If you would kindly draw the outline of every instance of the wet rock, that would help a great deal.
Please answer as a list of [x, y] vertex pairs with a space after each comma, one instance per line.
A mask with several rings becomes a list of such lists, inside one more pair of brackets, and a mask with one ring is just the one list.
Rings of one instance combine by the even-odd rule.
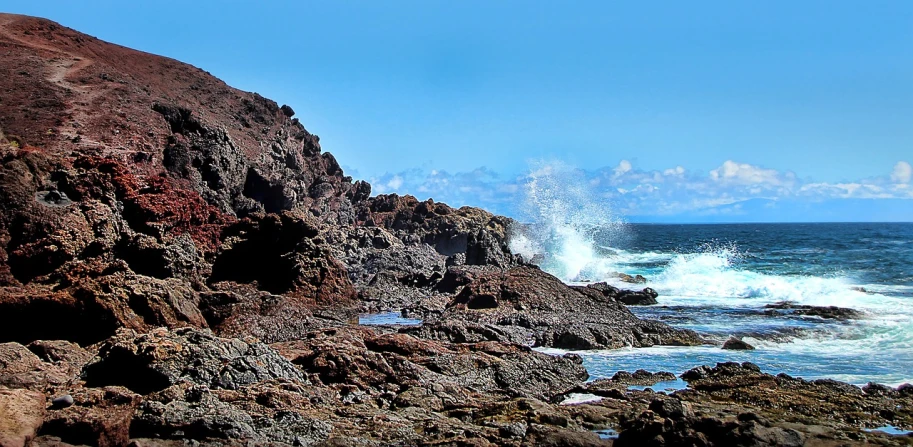
[[754, 346], [740, 339], [735, 338], [731, 337], [722, 345], [722, 349], [727, 350], [755, 350]]
[[638, 274], [634, 276], [622, 273], [618, 273], [618, 277], [621, 281], [634, 284], [642, 284], [647, 282], [646, 278]]
[[650, 305], [657, 304], [658, 293], [651, 288], [646, 288], [639, 292], [623, 290], [618, 292], [616, 296], [616, 299], [627, 305]]
[[788, 315], [811, 316], [817, 317], [825, 319], [844, 320], [865, 318], [864, 312], [853, 309], [834, 306], [820, 306], [800, 305], [787, 301], [765, 305], [767, 315]]
[[896, 390], [892, 388], [885, 385], [870, 382], [866, 385], [862, 389], [864, 393], [874, 395], [891, 396], [895, 394]]
[[45, 413], [45, 396], [38, 392], [21, 389], [7, 389], [0, 386], [0, 446], [9, 447], [25, 447], [34, 438], [42, 424]]
[[682, 418], [688, 416], [692, 416], [692, 412], [688, 405], [683, 403], [679, 400], [674, 398], [667, 398], [663, 399], [656, 399], [651, 402], [648, 408], [657, 415], [664, 418]]
[[305, 377], [290, 363], [264, 344], [254, 341], [218, 338], [208, 331], [189, 328], [170, 330], [162, 328], [147, 334], [139, 334], [124, 329], [101, 345], [98, 356], [84, 368], [83, 377], [87, 386], [96, 387], [119, 385], [143, 395], [158, 391], [185, 380], [197, 384], [215, 388], [235, 389], [240, 386], [267, 380], [281, 378], [307, 383]]
[[620, 446], [705, 445], [710, 446], [736, 445], [745, 446], [793, 446], [798, 447], [804, 445], [805, 437], [797, 431], [785, 428], [764, 426], [753, 420], [735, 421], [709, 417], [695, 417], [686, 409], [682, 408], [676, 399], [662, 399], [651, 402], [649, 411], [645, 411], [635, 418], [624, 422], [618, 438], [613, 445]]

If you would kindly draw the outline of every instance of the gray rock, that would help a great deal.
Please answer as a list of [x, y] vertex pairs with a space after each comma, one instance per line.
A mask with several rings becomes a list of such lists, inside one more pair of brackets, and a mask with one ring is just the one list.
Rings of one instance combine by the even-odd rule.
[[74, 400], [71, 395], [67, 394], [62, 396], [57, 397], [52, 400], [52, 406], [56, 408], [65, 408], [74, 405]]
[[214, 388], [236, 389], [241, 386], [272, 379], [284, 379], [307, 383], [307, 379], [292, 364], [266, 345], [252, 340], [216, 338], [209, 330], [182, 328], [173, 330], [159, 329], [147, 334], [138, 335], [132, 331], [122, 330], [114, 337], [104, 342], [97, 357], [85, 367], [82, 374], [87, 386], [94, 387], [120, 385], [142, 394], [158, 391], [183, 381]]

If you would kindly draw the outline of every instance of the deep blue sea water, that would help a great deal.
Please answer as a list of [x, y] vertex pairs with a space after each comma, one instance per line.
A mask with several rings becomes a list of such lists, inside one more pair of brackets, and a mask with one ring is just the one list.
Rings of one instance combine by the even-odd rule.
[[[627, 288], [644, 286], [621, 283], [615, 273], [642, 274], [660, 295], [657, 306], [631, 307], [639, 317], [662, 320], [676, 327], [693, 329], [720, 343], [731, 335], [742, 337], [758, 349], [751, 351], [725, 351], [716, 346], [692, 347], [663, 347], [580, 352], [593, 378], [608, 377], [620, 370], [662, 370], [680, 373], [697, 365], [728, 361], [752, 361], [771, 373], [783, 372], [808, 379], [829, 378], [860, 384], [872, 381], [894, 385], [913, 381], [913, 223], [726, 224], [702, 225], [667, 225], [627, 224], [577, 225], [562, 219], [540, 224], [512, 239], [513, 250], [537, 258], [543, 269], [570, 283], [604, 281]], [[866, 312], [866, 318], [841, 322], [811, 317], [764, 315], [764, 305], [788, 300], [800, 304], [848, 307]]]

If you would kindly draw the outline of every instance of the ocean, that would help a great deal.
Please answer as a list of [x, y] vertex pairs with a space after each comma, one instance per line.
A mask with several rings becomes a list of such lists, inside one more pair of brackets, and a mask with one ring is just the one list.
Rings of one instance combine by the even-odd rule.
[[[545, 270], [574, 285], [602, 281], [624, 288], [652, 287], [659, 293], [658, 305], [629, 307], [639, 317], [663, 321], [675, 327], [692, 329], [717, 342], [717, 346], [632, 348], [608, 351], [579, 351], [592, 378], [609, 377], [621, 370], [669, 371], [678, 374], [696, 366], [726, 361], [751, 361], [770, 373], [783, 373], [808, 379], [830, 378], [855, 384], [877, 382], [894, 386], [913, 381], [913, 223], [857, 223], [660, 225], [557, 218], [526, 227], [511, 238], [512, 250], [534, 260]], [[865, 312], [865, 318], [842, 321], [795, 315], [768, 315], [763, 306], [784, 301], [806, 305], [847, 307]], [[757, 348], [751, 351], [724, 351], [718, 346], [730, 336], [738, 336]], [[647, 284], [623, 283], [617, 273], [645, 276]]]

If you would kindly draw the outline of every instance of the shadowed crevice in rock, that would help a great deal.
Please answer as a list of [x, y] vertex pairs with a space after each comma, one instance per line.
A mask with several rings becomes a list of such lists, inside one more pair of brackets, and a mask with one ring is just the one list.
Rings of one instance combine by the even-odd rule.
[[21, 296], [3, 301], [0, 305], [0, 342], [12, 341], [27, 344], [37, 340], [67, 340], [83, 345], [96, 343], [113, 335], [118, 327], [116, 321], [110, 313], [91, 302], [64, 295], [49, 295], [47, 296]]
[[150, 368], [148, 362], [126, 350], [116, 348], [107, 352], [103, 360], [86, 366], [83, 372], [87, 387], [121, 386], [143, 395], [163, 390], [171, 385], [167, 376]]
[[231, 281], [239, 283], [256, 283], [259, 289], [275, 294], [287, 294], [311, 300], [316, 304], [339, 304], [354, 300], [355, 292], [344, 266], [331, 255], [332, 250], [323, 238], [321, 224], [305, 214], [297, 212], [285, 212], [279, 215], [273, 214], [253, 216], [227, 229], [223, 235], [226, 248], [214, 261], [209, 282], [213, 284], [223, 281]]
[[497, 299], [493, 296], [489, 295], [477, 295], [469, 298], [466, 304], [467, 309], [475, 310], [482, 309], [493, 309], [498, 307], [498, 303]]
[[284, 186], [281, 182], [269, 180], [260, 174], [255, 168], [251, 167], [247, 172], [246, 178], [244, 183], [243, 194], [248, 197], [263, 205], [264, 209], [267, 213], [276, 213], [293, 208], [294, 203], [292, 198], [286, 195]]
[[156, 112], [160, 113], [169, 125], [172, 133], [184, 134], [189, 133], [197, 133], [202, 130], [202, 126], [200, 122], [192, 117], [192, 112], [187, 108], [171, 105], [155, 103], [152, 108]]

